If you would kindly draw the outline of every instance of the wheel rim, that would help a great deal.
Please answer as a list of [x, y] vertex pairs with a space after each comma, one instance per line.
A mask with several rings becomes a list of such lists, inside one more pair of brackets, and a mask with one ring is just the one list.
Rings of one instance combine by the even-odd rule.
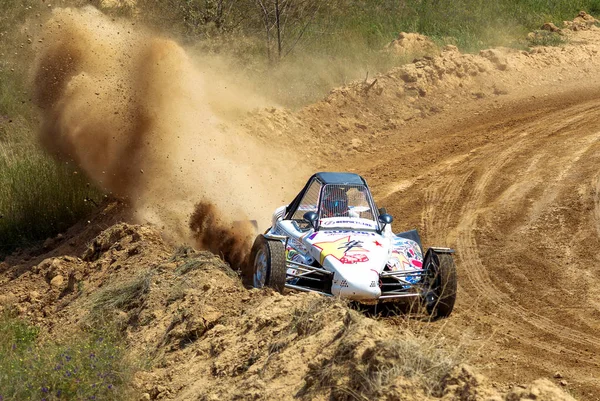
[[437, 266], [434, 261], [430, 260], [425, 268], [427, 271], [427, 281], [426, 292], [424, 297], [428, 310], [433, 309], [436, 305], [439, 299], [438, 287], [437, 278]]
[[260, 249], [257, 253], [255, 258], [254, 267], [255, 267], [254, 272], [253, 284], [255, 288], [264, 288], [267, 274], [267, 257], [266, 253], [264, 249]]

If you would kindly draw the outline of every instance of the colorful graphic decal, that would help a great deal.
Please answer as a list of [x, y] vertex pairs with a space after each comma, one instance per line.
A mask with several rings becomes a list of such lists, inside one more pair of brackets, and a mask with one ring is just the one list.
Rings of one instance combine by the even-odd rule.
[[[423, 269], [423, 258], [419, 248], [418, 244], [413, 241], [405, 239], [398, 238], [394, 240], [394, 247], [388, 265], [392, 271]], [[402, 278], [407, 282], [414, 283], [418, 281], [420, 277], [420, 275], [409, 276], [411, 275]]]
[[288, 246], [286, 249], [285, 257], [286, 255], [286, 260], [309, 265], [313, 263], [314, 259], [311, 257], [307, 255], [305, 255], [301, 253], [297, 250], [292, 247]]
[[362, 241], [356, 240], [350, 240], [350, 236], [345, 237], [332, 241], [315, 243], [313, 247], [320, 249], [320, 263], [323, 264], [324, 259], [328, 256], [332, 256], [342, 263], [347, 264], [351, 264], [369, 261], [368, 255], [364, 254], [369, 252], [368, 250], [362, 247]]

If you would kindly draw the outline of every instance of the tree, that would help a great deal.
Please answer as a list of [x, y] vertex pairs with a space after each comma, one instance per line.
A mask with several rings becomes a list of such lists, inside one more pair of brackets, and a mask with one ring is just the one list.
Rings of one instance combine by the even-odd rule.
[[307, 29], [322, 8], [329, 5], [330, 0], [255, 0], [257, 6], [262, 16], [263, 23], [266, 36], [266, 44], [267, 56], [270, 61], [273, 61], [273, 48], [276, 47], [276, 60], [280, 60], [291, 52], [303, 37]]

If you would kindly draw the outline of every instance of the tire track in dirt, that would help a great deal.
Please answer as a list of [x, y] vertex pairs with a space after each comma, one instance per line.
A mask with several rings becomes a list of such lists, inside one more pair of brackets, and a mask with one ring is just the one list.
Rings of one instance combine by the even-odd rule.
[[[428, 126], [429, 131], [423, 134], [426, 152], [439, 155], [436, 162], [402, 170], [397, 162], [417, 152], [397, 149], [393, 156], [364, 172], [376, 194], [381, 187], [387, 189], [381, 202], [393, 215], [406, 216], [416, 212], [425, 245], [448, 245], [456, 248], [459, 273], [458, 309], [449, 322], [444, 323], [457, 339], [467, 326], [473, 325], [483, 338], [495, 337], [482, 346], [486, 351], [480, 362], [492, 371], [491, 375], [505, 381], [534, 379], [541, 376], [551, 377], [557, 369], [574, 384], [583, 395], [598, 394], [600, 380], [593, 374], [600, 366], [600, 260], [588, 250], [600, 246], [600, 178], [596, 166], [600, 165], [600, 99], [591, 91], [582, 96], [576, 93], [546, 98], [543, 105], [529, 102], [450, 124], [440, 119]], [[397, 172], [380, 179], [377, 173], [383, 169]], [[514, 366], [497, 361], [508, 356], [514, 359]], [[412, 177], [409, 185], [393, 185], [405, 181]], [[409, 217], [404, 223], [413, 224]]]
[[[458, 226], [458, 236], [457, 247], [460, 253], [461, 264], [468, 267], [465, 277], [478, 294], [483, 297], [495, 307], [501, 309], [504, 314], [513, 314], [524, 321], [523, 323], [553, 335], [562, 340], [565, 339], [582, 346], [600, 346], [600, 340], [583, 336], [578, 332], [520, 306], [513, 305], [507, 294], [498, 289], [490, 278], [493, 271], [487, 267], [481, 257], [475, 233], [479, 230], [479, 217], [486, 212], [484, 194], [486, 189], [495, 178], [495, 174], [503, 168], [508, 162], [512, 161], [511, 155], [517, 154], [519, 150], [537, 147], [536, 143], [529, 143], [525, 140], [521, 140], [508, 147], [496, 157], [493, 156], [495, 149], [488, 152], [488, 160], [484, 167], [485, 172], [478, 180], [470, 198], [465, 203], [462, 209], [462, 218]], [[535, 340], [529, 341], [527, 336], [517, 336], [523, 341], [531, 345], [553, 353], [569, 352], [575, 355], [585, 355], [581, 352], [555, 344], [541, 343]], [[553, 183], [547, 186], [547, 190], [559, 186], [567, 172], [572, 168], [572, 164], [568, 164], [558, 175]], [[538, 214], [557, 194], [543, 196], [543, 202], [538, 203], [534, 209], [534, 214]], [[576, 163], [587, 148], [583, 148], [575, 153], [572, 162]], [[598, 134], [594, 134], [591, 139], [598, 140]]]

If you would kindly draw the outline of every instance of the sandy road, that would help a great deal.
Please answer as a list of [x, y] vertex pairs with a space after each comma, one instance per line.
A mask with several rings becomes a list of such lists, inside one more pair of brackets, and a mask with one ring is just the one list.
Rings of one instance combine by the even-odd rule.
[[[600, 400], [600, 255], [600, 118], [600, 89], [563, 88], [545, 96], [512, 96], [497, 104], [490, 101], [476, 107], [457, 108], [381, 140], [389, 150], [379, 159], [352, 160], [352, 165], [367, 165], [360, 171], [368, 178], [375, 194], [383, 194], [378, 201], [396, 217], [395, 229], [420, 227], [425, 244], [448, 245], [456, 248], [459, 273], [459, 296], [455, 315], [443, 324], [445, 333], [458, 339], [465, 331], [474, 331], [471, 361], [503, 384], [520, 383], [542, 377], [552, 378], [557, 371], [574, 394], [582, 399]], [[456, 121], [457, 112], [467, 117]]]

